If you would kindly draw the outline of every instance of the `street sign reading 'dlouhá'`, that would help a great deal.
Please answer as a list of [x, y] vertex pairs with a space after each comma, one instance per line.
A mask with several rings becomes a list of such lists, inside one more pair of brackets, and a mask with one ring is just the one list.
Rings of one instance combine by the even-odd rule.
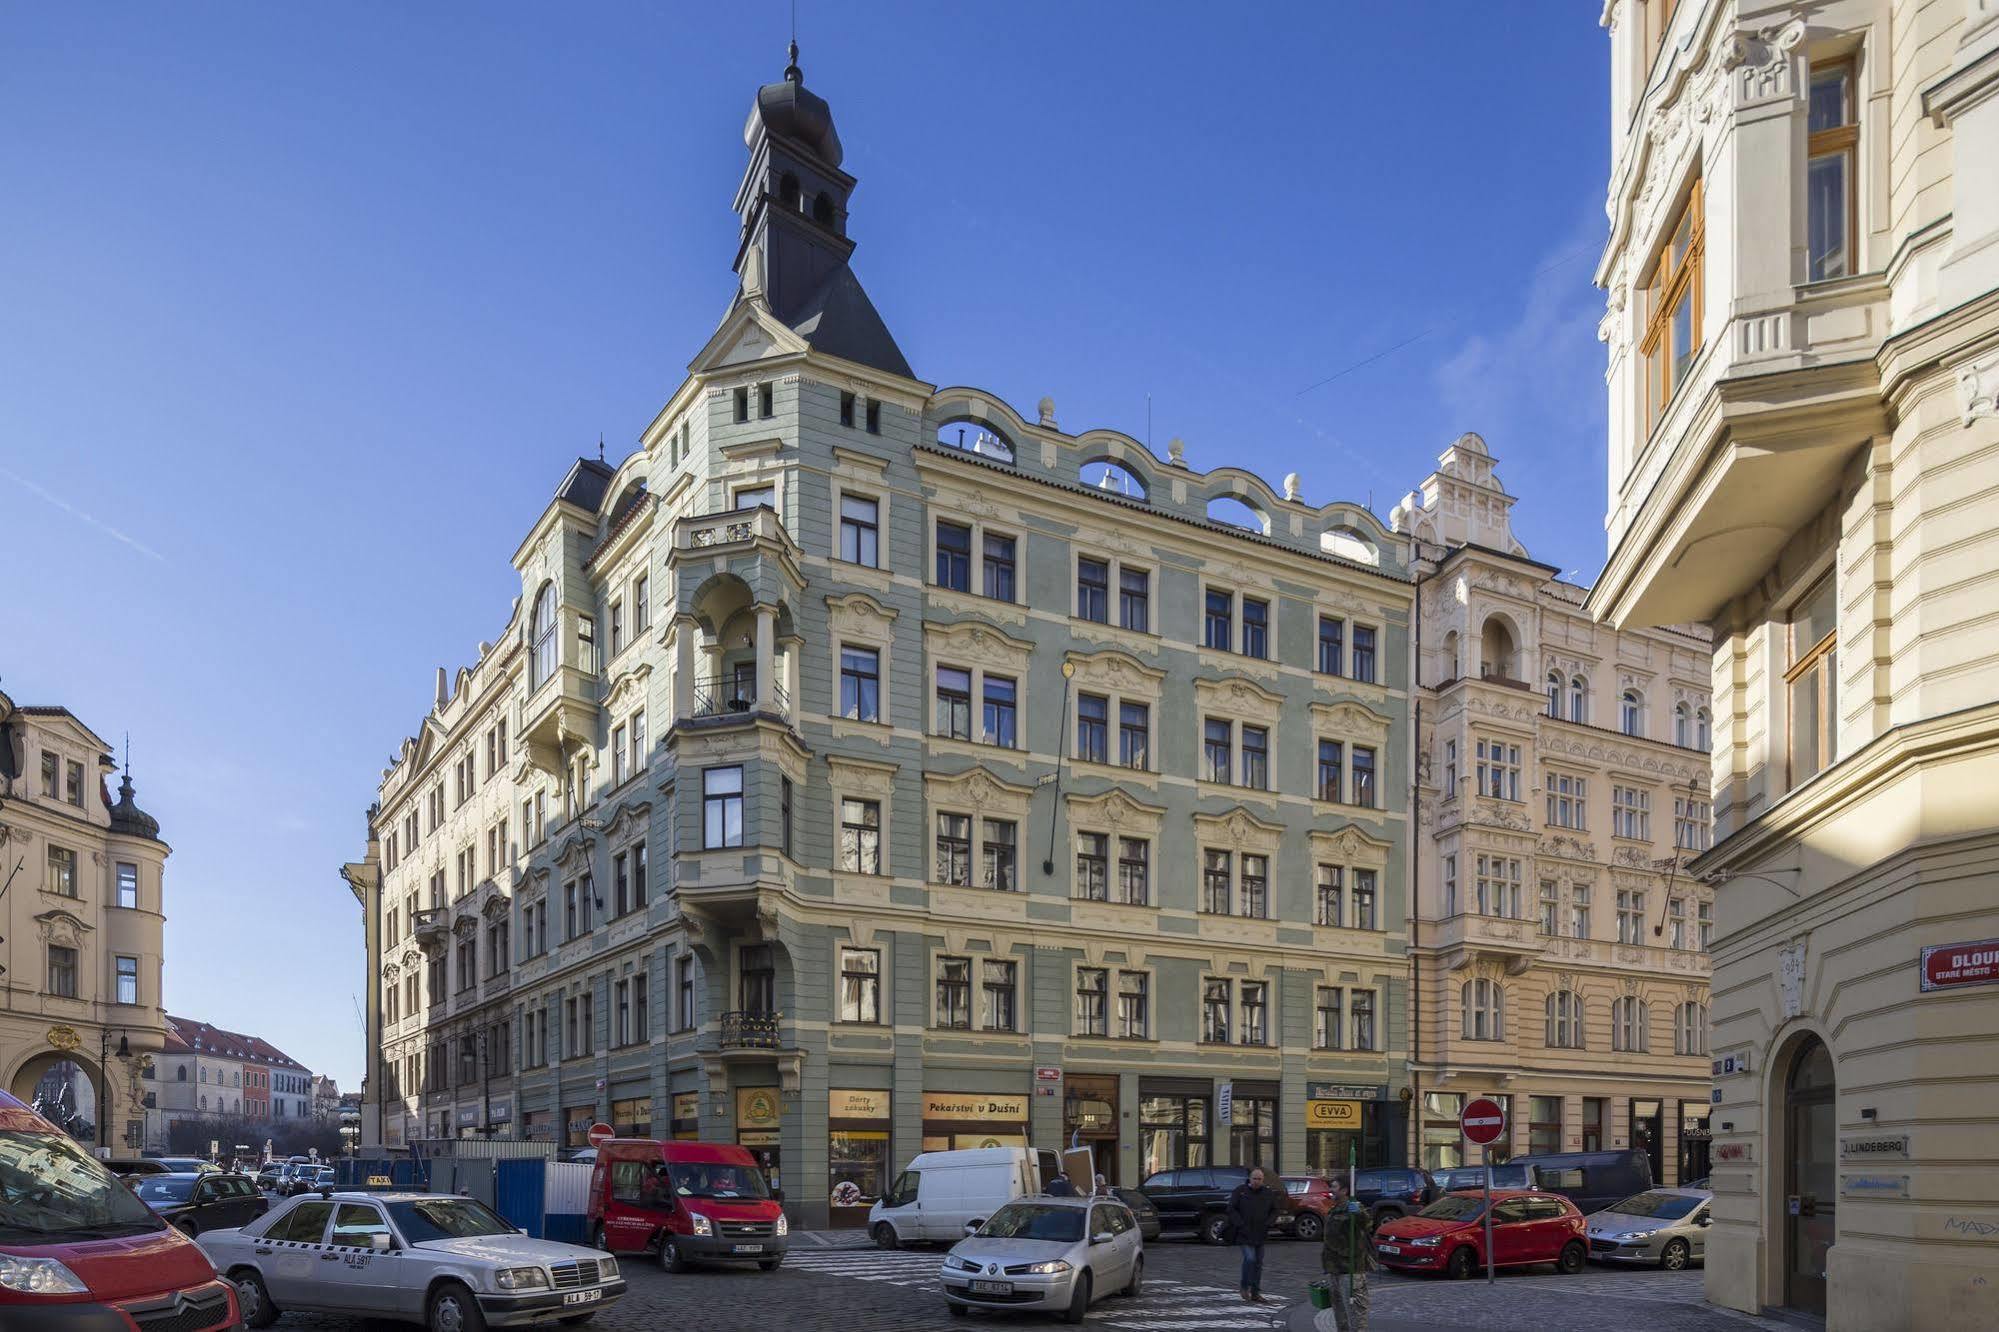
[[1966, 986], [1999, 983], [1999, 939], [1988, 939], [1969, 943], [1925, 946], [1920, 953], [1920, 989], [1925, 992]]
[[1499, 1103], [1489, 1098], [1481, 1097], [1472, 1100], [1466, 1105], [1461, 1115], [1461, 1129], [1464, 1137], [1474, 1144], [1482, 1146], [1489, 1145], [1503, 1136], [1506, 1126], [1505, 1111]]

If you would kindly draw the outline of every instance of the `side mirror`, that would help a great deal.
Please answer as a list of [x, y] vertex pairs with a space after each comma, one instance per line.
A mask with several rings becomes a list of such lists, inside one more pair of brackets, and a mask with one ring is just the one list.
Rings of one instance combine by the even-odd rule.
[[1092, 1244], [1106, 1244], [1112, 1242], [1115, 1237], [1113, 1233], [1109, 1231], [1102, 1231], [1095, 1234], [1092, 1238]]
[[968, 1221], [964, 1226], [963, 1231], [965, 1235], [970, 1236], [976, 1235], [981, 1227], [982, 1222], [976, 1221]]
[[392, 1236], [384, 1232], [372, 1232], [369, 1237], [371, 1250], [378, 1253], [388, 1252], [393, 1246]]
[[1704, 1213], [1697, 1217], [1695, 1223], [1702, 1227], [1708, 1227], [1711, 1223], [1711, 1215]]

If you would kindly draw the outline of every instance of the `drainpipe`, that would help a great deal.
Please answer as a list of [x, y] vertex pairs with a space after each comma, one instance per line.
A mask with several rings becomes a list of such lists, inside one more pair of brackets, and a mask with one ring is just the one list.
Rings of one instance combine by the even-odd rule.
[[[1413, 950], [1420, 923], [1420, 853], [1418, 841], [1423, 835], [1419, 818], [1422, 698], [1421, 665], [1423, 590], [1431, 574], [1418, 574], [1415, 587], [1411, 674], [1412, 724], [1408, 826], [1411, 830], [1407, 864], [1409, 977], [1410, 995], [1410, 1099], [1404, 1135], [1412, 1166], [1420, 1167], [1422, 1095], [1421, 996], [1418, 954]], [[1412, 551], [1421, 559], [1420, 542], [1412, 537]]]

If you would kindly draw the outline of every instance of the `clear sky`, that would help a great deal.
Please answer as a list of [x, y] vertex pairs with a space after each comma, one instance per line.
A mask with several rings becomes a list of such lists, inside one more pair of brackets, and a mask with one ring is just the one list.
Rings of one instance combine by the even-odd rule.
[[[385, 763], [430, 705], [436, 666], [460, 667], [503, 625], [518, 584], [508, 557], [575, 455], [628, 452], [727, 307], [744, 121], [756, 85], [779, 77], [789, 18], [785, 0], [675, 5], [0, 5], [0, 536], [7, 552], [0, 685], [20, 703], [65, 703], [107, 739], [130, 730], [138, 794], [169, 840], [168, 1009], [260, 1035], [352, 1089], [364, 1064], [354, 1001], [364, 983], [358, 913], [337, 868], [363, 850], [364, 814]], [[853, 174], [854, 266], [921, 377], [993, 389], [1025, 412], [1051, 394], [1064, 428], [1119, 427], [1164, 448], [1181, 435], [1190, 464], [1300, 473], [1306, 500], [1370, 499], [1383, 517], [1464, 429], [1489, 440], [1531, 553], [1590, 579], [1603, 559], [1604, 390], [1591, 266], [1605, 235], [1607, 63], [1594, 0], [1302, 4], [801, 3], [798, 28], [807, 85], [830, 100]]]

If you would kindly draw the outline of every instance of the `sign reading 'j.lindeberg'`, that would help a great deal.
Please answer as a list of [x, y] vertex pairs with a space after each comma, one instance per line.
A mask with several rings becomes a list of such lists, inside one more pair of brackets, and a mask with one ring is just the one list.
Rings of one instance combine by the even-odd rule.
[[1999, 983], [1999, 938], [1965, 943], [1925, 946], [1920, 952], [1920, 989], [1926, 992], [1972, 985]]

